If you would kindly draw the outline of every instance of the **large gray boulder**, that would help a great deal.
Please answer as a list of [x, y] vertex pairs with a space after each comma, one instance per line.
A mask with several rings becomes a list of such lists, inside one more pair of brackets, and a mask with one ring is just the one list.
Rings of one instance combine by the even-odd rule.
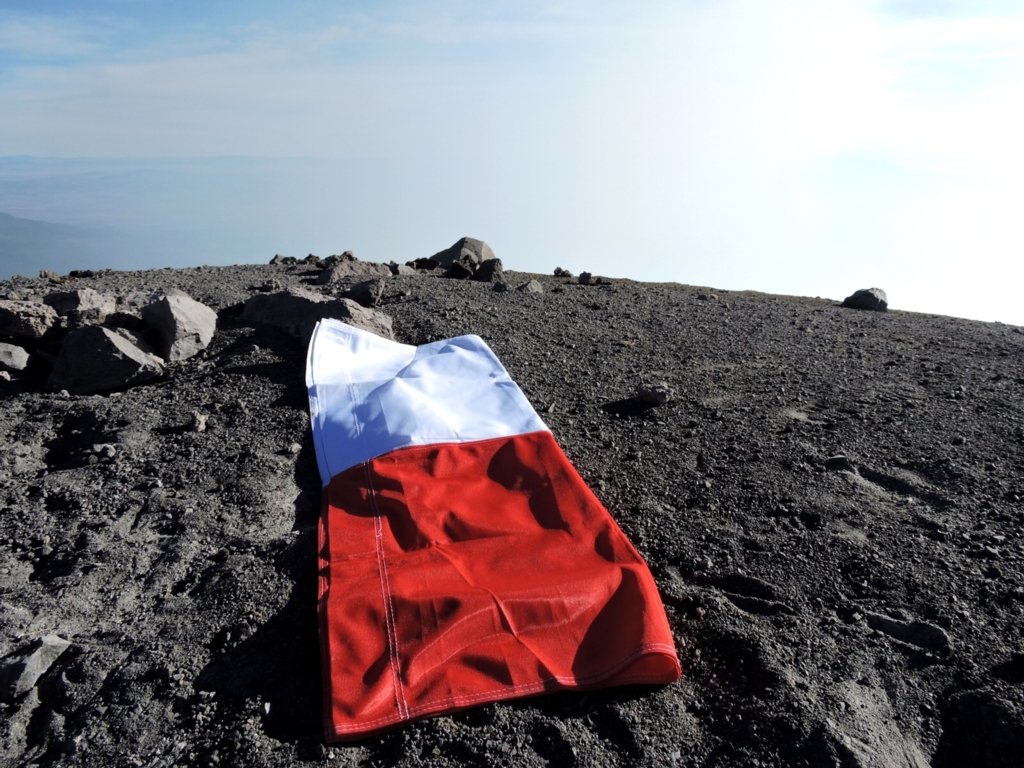
[[141, 383], [160, 375], [163, 371], [163, 362], [157, 357], [141, 350], [123, 336], [101, 326], [88, 326], [69, 334], [64, 340], [48, 381], [48, 388], [52, 391], [65, 390], [71, 394], [81, 395], [114, 390]]
[[328, 266], [320, 273], [315, 282], [319, 285], [330, 285], [355, 279], [371, 277], [389, 277], [393, 274], [391, 268], [386, 264], [367, 262], [360, 261], [346, 252], [338, 261]]
[[878, 288], [860, 289], [844, 300], [841, 306], [850, 308], [883, 312], [887, 310], [887, 297], [884, 290]]
[[241, 318], [251, 323], [277, 327], [301, 338], [308, 339], [318, 321], [324, 318], [338, 319], [348, 324], [389, 339], [394, 339], [391, 317], [380, 312], [363, 307], [349, 299], [330, 299], [302, 288], [292, 287], [285, 291], [268, 294], [256, 294], [246, 301]]
[[107, 316], [114, 313], [117, 308], [117, 303], [114, 297], [100, 293], [90, 288], [84, 288], [72, 291], [53, 292], [44, 297], [43, 302], [52, 308], [60, 315], [68, 318], [70, 327], [75, 328], [91, 324], [101, 324]]
[[447, 249], [434, 254], [432, 258], [442, 266], [447, 268], [457, 263], [461, 263], [469, 268], [473, 273], [483, 262], [497, 258], [491, 248], [484, 241], [467, 237], [463, 237]]
[[52, 328], [57, 321], [58, 316], [54, 309], [42, 303], [26, 301], [0, 300], [0, 336], [32, 340], [40, 339]]
[[167, 362], [185, 360], [207, 347], [216, 329], [217, 315], [212, 309], [181, 292], [175, 292], [164, 296], [142, 308], [142, 318], [155, 331], [158, 352]]
[[9, 702], [26, 693], [34, 687], [38, 681], [72, 643], [54, 634], [46, 635], [34, 642], [26, 649], [10, 658], [0, 662], [0, 700]]
[[19, 346], [5, 343], [0, 343], [0, 370], [15, 372], [23, 370], [27, 367], [29, 358], [27, 351]]

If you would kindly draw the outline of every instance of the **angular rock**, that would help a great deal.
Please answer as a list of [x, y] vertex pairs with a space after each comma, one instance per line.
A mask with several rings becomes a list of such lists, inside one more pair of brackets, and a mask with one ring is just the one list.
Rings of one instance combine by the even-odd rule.
[[887, 310], [887, 297], [884, 290], [878, 288], [860, 289], [844, 300], [841, 306], [850, 308], [883, 312]]
[[163, 363], [159, 358], [144, 352], [121, 335], [101, 326], [88, 326], [69, 334], [64, 340], [47, 384], [49, 390], [57, 392], [63, 390], [76, 395], [90, 394], [117, 389], [141, 383], [160, 375], [163, 371]]
[[142, 309], [142, 317], [154, 331], [158, 341], [157, 348], [160, 355], [167, 361], [178, 361], [188, 359], [207, 347], [216, 329], [217, 315], [212, 309], [181, 292], [166, 295]]
[[448, 248], [437, 253], [432, 257], [440, 266], [449, 267], [458, 262], [468, 262], [467, 267], [472, 269], [489, 260], [496, 258], [490, 247], [483, 241], [467, 237], [463, 237]]
[[531, 280], [518, 286], [515, 290], [520, 291], [534, 293], [543, 293], [544, 291], [543, 287], [536, 279], [531, 279]]
[[57, 314], [51, 307], [39, 302], [7, 300], [0, 300], [0, 336], [33, 340], [39, 339], [49, 331], [57, 321]]
[[501, 282], [495, 282], [492, 287], [492, 291], [497, 292], [505, 292], [509, 290], [507, 283]]
[[361, 282], [353, 286], [343, 294], [344, 298], [350, 299], [365, 307], [372, 307], [377, 305], [380, 301], [386, 284], [384, 279], [379, 278]]
[[501, 260], [497, 258], [493, 258], [482, 262], [477, 268], [472, 279], [476, 281], [495, 283], [501, 283], [505, 282], [505, 277], [503, 267]]
[[256, 294], [246, 301], [241, 317], [251, 323], [279, 327], [294, 335], [307, 340], [319, 319], [328, 318], [338, 319], [355, 327], [394, 340], [391, 317], [375, 310], [365, 308], [349, 299], [330, 300], [323, 296], [301, 288], [294, 287], [284, 291], [271, 294]]
[[193, 411], [191, 418], [190, 427], [193, 432], [202, 433], [206, 431], [209, 418], [209, 416], [198, 411]]
[[159, 356], [157, 352], [143, 337], [139, 332], [123, 327], [113, 327], [109, 329], [128, 341], [143, 352], [158, 358]]
[[451, 279], [470, 279], [474, 274], [474, 269], [471, 262], [457, 262], [448, 267], [445, 273], [444, 277]]
[[855, 471], [855, 467], [849, 458], [845, 455], [841, 454], [837, 454], [826, 459], [825, 463], [826, 469], [837, 471], [847, 471], [851, 472]]
[[322, 264], [323, 268], [329, 267], [336, 263], [343, 261], [358, 261], [351, 250], [347, 250], [340, 254], [336, 254], [329, 256], [325, 259], [322, 260]]
[[553, 272], [554, 276], [561, 277], [565, 277], [572, 278], [574, 274], [570, 271], [560, 267], [556, 267]]
[[85, 288], [72, 291], [58, 292], [51, 293], [44, 297], [43, 302], [51, 307], [61, 316], [68, 317], [71, 329], [90, 324], [102, 324], [107, 317], [115, 312], [117, 303], [114, 297], [99, 293], [91, 288]]
[[52, 283], [59, 284], [65, 282], [65, 278], [53, 271], [44, 269], [39, 271], [39, 278], [47, 280]]
[[29, 356], [26, 350], [18, 346], [5, 343], [0, 343], [0, 370], [17, 372], [23, 370], [27, 367]]
[[585, 271], [581, 272], [577, 279], [579, 285], [590, 285], [592, 280], [592, 274]]
[[391, 267], [392, 274], [398, 276], [408, 276], [417, 275], [418, 271], [413, 267], [403, 264], [396, 264]]
[[657, 382], [642, 385], [638, 388], [634, 396], [635, 400], [641, 403], [655, 406], [659, 406], [668, 402], [674, 398], [674, 391], [666, 382]]
[[0, 662], [0, 700], [7, 702], [11, 701], [31, 690], [52, 665], [70, 646], [71, 642], [51, 633], [39, 639], [26, 649], [10, 658]]
[[423, 257], [407, 263], [407, 265], [418, 270], [425, 270], [427, 271], [435, 269], [441, 265], [439, 261], [436, 259], [428, 257]]
[[157, 301], [166, 294], [162, 291], [133, 291], [121, 297], [120, 301], [128, 311], [134, 310], [139, 311], [146, 306]]
[[388, 265], [369, 262], [363, 262], [353, 258], [336, 262], [322, 271], [315, 281], [317, 285], [329, 285], [355, 278], [374, 276], [391, 277], [391, 270]]

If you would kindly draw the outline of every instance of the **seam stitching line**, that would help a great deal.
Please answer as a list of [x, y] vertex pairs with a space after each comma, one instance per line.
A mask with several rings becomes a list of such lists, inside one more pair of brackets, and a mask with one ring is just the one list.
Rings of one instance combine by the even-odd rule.
[[381, 576], [381, 586], [384, 599], [385, 621], [390, 649], [391, 665], [396, 695], [396, 701], [401, 719], [409, 719], [409, 711], [400, 674], [400, 662], [398, 648], [397, 631], [383, 545], [383, 521], [377, 502], [368, 462], [363, 467], [374, 511], [375, 533], [379, 569]]

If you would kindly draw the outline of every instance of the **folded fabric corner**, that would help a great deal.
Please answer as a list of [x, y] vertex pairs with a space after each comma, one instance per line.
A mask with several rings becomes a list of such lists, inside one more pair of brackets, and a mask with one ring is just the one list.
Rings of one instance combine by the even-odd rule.
[[330, 741], [360, 738], [417, 719], [494, 701], [563, 689], [585, 689], [633, 683], [671, 684], [681, 676], [673, 638], [653, 579], [645, 563], [573, 467], [545, 425], [486, 344], [475, 335], [415, 347], [398, 344], [332, 320], [322, 320], [310, 340], [307, 373], [314, 441], [323, 484], [319, 542], [319, 604], [326, 737]]

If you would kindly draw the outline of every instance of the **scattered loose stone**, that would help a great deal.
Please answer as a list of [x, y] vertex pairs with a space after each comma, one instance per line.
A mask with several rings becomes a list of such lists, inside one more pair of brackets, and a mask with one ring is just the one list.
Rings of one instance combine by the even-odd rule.
[[887, 310], [887, 297], [884, 290], [877, 288], [871, 288], [869, 289], [862, 289], [857, 291], [843, 301], [841, 306], [850, 308], [883, 312]]
[[581, 272], [577, 280], [578, 284], [583, 285], [610, 285], [612, 280], [599, 276], [595, 276], [588, 272]]
[[258, 290], [265, 293], [279, 291], [283, 289], [283, 285], [280, 280], [274, 278], [260, 285], [257, 289]]
[[39, 302], [8, 300], [0, 300], [0, 336], [4, 336], [19, 339], [36, 340], [41, 338], [56, 324], [58, 315], [51, 307]]
[[657, 382], [656, 383], [642, 384], [637, 390], [634, 396], [635, 400], [642, 403], [655, 406], [659, 406], [671, 401], [674, 397], [674, 391], [666, 382]]
[[159, 376], [163, 371], [163, 365], [160, 359], [141, 350], [121, 335], [100, 326], [89, 326], [70, 333], [64, 340], [47, 385], [49, 390], [58, 392], [63, 390], [76, 395], [93, 394], [138, 384]]
[[31, 690], [52, 665], [70, 646], [70, 642], [54, 634], [49, 634], [40, 638], [23, 651], [0, 663], [0, 700], [9, 702]]
[[296, 455], [301, 452], [301, 444], [297, 443], [293, 443], [288, 447], [288, 452], [292, 455]]
[[39, 278], [44, 279], [57, 284], [65, 282], [65, 278], [53, 271], [44, 269], [39, 271]]
[[159, 353], [167, 361], [181, 361], [189, 358], [207, 347], [216, 329], [217, 315], [213, 310], [181, 292], [176, 292], [165, 296], [143, 308], [142, 313], [143, 318], [153, 329], [157, 335]]
[[94, 444], [91, 449], [91, 452], [97, 456], [101, 456], [105, 458], [113, 458], [116, 454], [116, 447], [111, 444]]
[[536, 279], [531, 279], [531, 280], [518, 286], [516, 290], [519, 291], [534, 293], [543, 293], [544, 291], [543, 287]]
[[209, 416], [198, 411], [193, 411], [191, 419], [191, 431], [198, 433], [206, 432]]
[[271, 294], [258, 294], [251, 297], [245, 303], [241, 318], [252, 323], [279, 327], [303, 339], [309, 338], [318, 320], [325, 318], [337, 319], [361, 329], [393, 340], [392, 319], [384, 313], [363, 307], [349, 299], [330, 300], [323, 296], [301, 288], [294, 287], [284, 291]]
[[847, 456], [840, 454], [826, 459], [825, 463], [826, 469], [837, 471], [854, 471], [854, 465]]
[[28, 364], [29, 356], [26, 350], [18, 346], [0, 342], [0, 370], [16, 372], [24, 370]]

